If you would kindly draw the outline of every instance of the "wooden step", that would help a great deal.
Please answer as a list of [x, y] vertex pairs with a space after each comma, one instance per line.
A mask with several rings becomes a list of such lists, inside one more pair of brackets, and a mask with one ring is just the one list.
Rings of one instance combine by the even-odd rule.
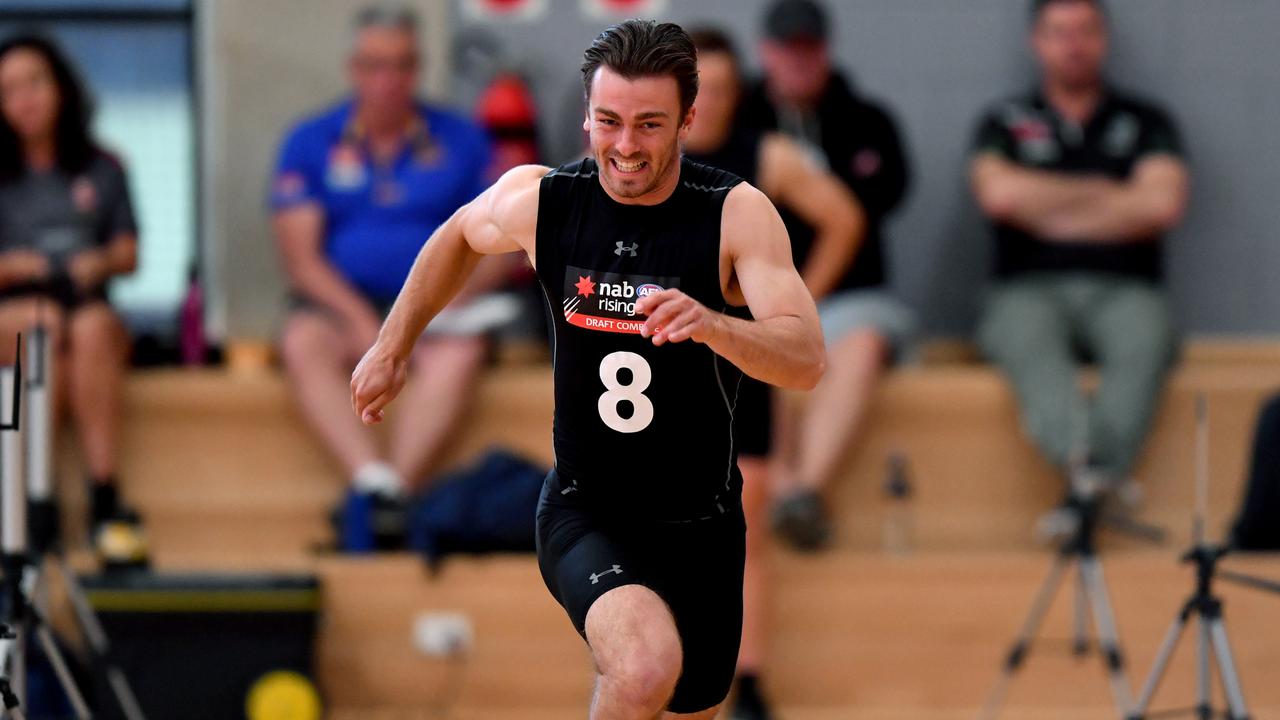
[[[1050, 556], [1032, 553], [934, 554], [898, 558], [844, 551], [817, 557], [776, 556], [773, 651], [768, 674], [768, 686], [789, 717], [944, 718], [975, 715], [1049, 566]], [[326, 617], [320, 648], [320, 677], [330, 704], [340, 708], [387, 712], [386, 717], [413, 717], [456, 692], [456, 717], [515, 717], [517, 710], [578, 717], [588, 698], [592, 671], [584, 646], [543, 586], [532, 558], [512, 557], [454, 561], [433, 578], [413, 558], [391, 557], [368, 560], [327, 560], [317, 566], [324, 582]], [[1074, 658], [1064, 648], [1070, 633], [1070, 586], [1064, 586], [1024, 667], [1012, 686], [1005, 718], [1107, 717], [1110, 700], [1101, 657]], [[1125, 551], [1103, 557], [1133, 686], [1144, 679], [1161, 638], [1193, 584], [1189, 569], [1177, 564], [1172, 553]], [[1244, 686], [1258, 718], [1280, 718], [1280, 648], [1272, 631], [1277, 599], [1252, 590], [1223, 585], [1227, 621]], [[409, 632], [416, 614], [431, 611], [464, 612], [474, 625], [475, 644], [461, 665], [425, 658], [413, 649]], [[1190, 637], [1171, 667], [1157, 706], [1172, 707], [1192, 702]], [[1280, 577], [1280, 557], [1231, 560], [1231, 567]]]
[[[300, 423], [282, 378], [273, 373], [156, 371], [130, 377], [121, 474], [127, 495], [153, 522], [152, 535], [159, 557], [178, 562], [216, 558], [210, 544], [237, 558], [250, 557], [268, 541], [276, 558], [292, 554], [294, 564], [305, 563], [308, 551], [325, 533], [327, 512], [341, 494], [345, 482], [326, 453]], [[916, 492], [912, 503], [916, 546], [922, 549], [984, 549], [1031, 548], [1033, 521], [1061, 497], [1062, 483], [1020, 432], [1013, 395], [999, 374], [983, 366], [949, 366], [897, 370], [889, 375], [878, 393], [867, 429], [846, 460], [846, 469], [832, 493], [842, 548], [868, 550], [880, 547], [885, 513], [883, 485], [889, 455], [904, 452]], [[1215, 361], [1184, 366], [1173, 374], [1139, 472], [1147, 497], [1142, 517], [1169, 527], [1175, 539], [1186, 539], [1191, 504], [1195, 397], [1202, 392], [1210, 399], [1212, 495], [1210, 526], [1217, 532], [1225, 528], [1239, 501], [1257, 409], [1268, 393], [1280, 386], [1280, 365]], [[457, 466], [492, 445], [503, 445], [549, 465], [552, 405], [549, 368], [536, 366], [501, 367], [484, 378], [475, 414], [451, 445], [448, 466]], [[83, 492], [71, 437], [63, 437], [62, 487], [71, 542], [82, 542]], [[259, 517], [276, 527], [268, 539], [249, 530], [251, 523], [234, 520]]]

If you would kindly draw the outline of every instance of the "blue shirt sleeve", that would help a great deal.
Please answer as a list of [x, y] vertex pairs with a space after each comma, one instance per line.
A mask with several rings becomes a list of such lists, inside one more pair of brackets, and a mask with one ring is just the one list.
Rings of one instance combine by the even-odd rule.
[[326, 150], [307, 125], [303, 125], [294, 129], [286, 138], [281, 148], [271, 185], [269, 203], [272, 210], [277, 211], [308, 203], [321, 202], [320, 191], [323, 185], [320, 171]]
[[483, 192], [497, 179], [492, 170], [494, 155], [491, 140], [487, 132], [477, 126], [473, 134], [473, 149], [474, 159], [472, 167], [472, 176], [465, 202], [469, 202]]

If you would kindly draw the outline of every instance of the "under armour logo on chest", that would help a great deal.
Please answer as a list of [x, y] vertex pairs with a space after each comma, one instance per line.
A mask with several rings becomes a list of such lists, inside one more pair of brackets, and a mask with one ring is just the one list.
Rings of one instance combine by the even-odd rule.
[[624, 252], [628, 252], [631, 257], [637, 257], [638, 243], [633, 243], [629, 246], [625, 245], [623, 241], [616, 241], [615, 255], [622, 256]]
[[613, 574], [622, 575], [622, 570], [619, 564], [613, 564], [611, 568], [599, 573], [593, 573], [588, 577], [593, 585], [597, 584], [602, 577], [608, 574]]

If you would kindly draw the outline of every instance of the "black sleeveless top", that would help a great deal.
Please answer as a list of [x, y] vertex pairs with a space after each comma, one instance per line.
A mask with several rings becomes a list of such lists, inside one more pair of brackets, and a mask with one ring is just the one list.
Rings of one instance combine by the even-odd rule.
[[671, 521], [695, 520], [719, 515], [738, 505], [740, 490], [732, 432], [733, 409], [743, 373], [705, 345], [691, 341], [657, 346], [639, 334], [644, 318], [633, 315], [636, 300], [661, 289], [677, 288], [714, 311], [725, 310], [719, 265], [722, 205], [729, 190], [742, 181], [734, 175], [682, 159], [678, 186], [668, 200], [653, 206], [627, 205], [611, 199], [602, 187], [594, 159], [584, 159], [549, 172], [541, 181], [536, 240], [536, 267], [552, 315], [555, 392], [554, 441], [557, 471], [568, 492], [581, 492], [581, 499], [641, 518]]

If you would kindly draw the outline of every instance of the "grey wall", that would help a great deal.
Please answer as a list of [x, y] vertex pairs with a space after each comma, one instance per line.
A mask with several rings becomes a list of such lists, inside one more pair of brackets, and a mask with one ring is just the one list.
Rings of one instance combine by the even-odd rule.
[[[1167, 103], [1185, 135], [1196, 186], [1187, 223], [1167, 239], [1169, 278], [1183, 327], [1195, 333], [1280, 335], [1280, 246], [1280, 54], [1276, 42], [1280, 3], [1273, 0], [1113, 0], [1114, 36], [1112, 75], [1117, 83]], [[835, 22], [835, 53], [865, 92], [887, 103], [901, 122], [915, 170], [912, 194], [889, 228], [893, 283], [921, 311], [930, 331], [948, 334], [968, 333], [977, 312], [989, 263], [990, 239], [967, 193], [964, 176], [965, 148], [980, 110], [990, 101], [1027, 86], [1032, 79], [1025, 44], [1026, 0], [827, 0]], [[580, 53], [602, 25], [579, 14], [579, 0], [549, 0], [549, 17], [536, 24], [489, 24], [484, 29], [505, 42], [510, 59], [530, 73], [544, 112], [544, 130], [554, 154], [569, 154], [577, 140]], [[714, 20], [733, 32], [744, 51], [753, 45], [764, 0], [670, 0], [670, 19], [682, 22]], [[454, 13], [462, 37], [478, 28]], [[473, 97], [465, 85], [457, 89], [459, 101]]]

